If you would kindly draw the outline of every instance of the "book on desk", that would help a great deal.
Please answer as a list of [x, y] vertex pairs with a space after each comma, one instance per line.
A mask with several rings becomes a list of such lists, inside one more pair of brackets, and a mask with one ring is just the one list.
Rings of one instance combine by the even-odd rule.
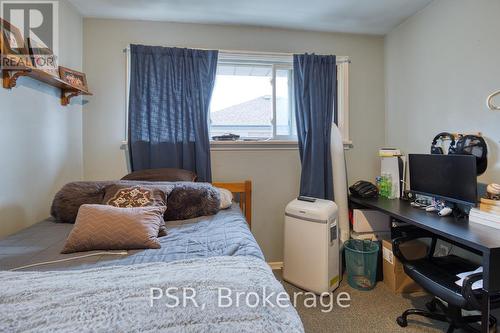
[[490, 210], [486, 211], [481, 208], [480, 209], [476, 208], [471, 208], [469, 215], [469, 222], [472, 223], [482, 224], [483, 225], [498, 229], [500, 229], [500, 213], [495, 212]]

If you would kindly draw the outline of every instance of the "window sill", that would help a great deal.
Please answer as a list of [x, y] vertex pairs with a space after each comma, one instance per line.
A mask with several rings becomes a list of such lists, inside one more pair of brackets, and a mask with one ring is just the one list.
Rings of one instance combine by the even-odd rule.
[[[240, 140], [236, 141], [210, 141], [210, 149], [213, 151], [230, 151], [253, 150], [298, 150], [298, 142], [290, 140], [278, 140], [256, 141], [245, 141]], [[353, 148], [352, 141], [344, 141], [344, 149], [347, 150]]]
[[210, 141], [210, 146], [212, 151], [216, 151], [233, 150], [237, 151], [242, 150], [298, 150], [298, 142], [290, 140], [278, 140], [256, 141], [247, 141], [239, 140], [237, 141]]

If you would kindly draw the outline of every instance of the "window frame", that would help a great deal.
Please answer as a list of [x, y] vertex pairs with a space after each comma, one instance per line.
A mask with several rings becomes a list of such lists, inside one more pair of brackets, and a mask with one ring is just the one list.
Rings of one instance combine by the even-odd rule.
[[[270, 66], [272, 72], [271, 76], [272, 88], [272, 117], [271, 121], [272, 131], [272, 137], [252, 140], [252, 142], [279, 142], [284, 141], [297, 143], [297, 135], [277, 135], [277, 115], [276, 90], [276, 70], [289, 70], [292, 75], [293, 73], [293, 56], [275, 53], [241, 52], [237, 52], [219, 51], [218, 65], [242, 65], [247, 66], [251, 65], [256, 66]], [[289, 124], [291, 132], [293, 133], [293, 126], [295, 126], [295, 119], [293, 105], [294, 94], [293, 81], [293, 76], [290, 76], [289, 85], [290, 107], [291, 123]], [[211, 119], [209, 115], [209, 132], [211, 132]], [[210, 142], [218, 142], [212, 140]]]
[[[273, 115], [271, 123], [273, 135], [270, 139], [256, 140], [251, 142], [256, 143], [297, 143], [298, 139], [296, 135], [277, 135], [277, 119], [276, 115], [277, 111], [276, 104], [276, 71], [282, 69], [288, 69], [292, 75], [291, 78], [293, 78], [293, 57], [291, 54], [269, 53], [232, 51], [220, 51], [219, 54], [218, 64], [247, 65], [270, 65], [272, 68], [272, 108]], [[337, 56], [337, 112], [334, 116], [336, 122], [342, 135], [343, 144], [348, 148], [352, 147], [349, 130], [349, 73], [350, 61], [348, 57], [344, 56]], [[294, 106], [294, 92], [293, 79], [289, 80], [289, 96], [291, 96], [290, 111], [290, 128], [293, 134], [296, 121]], [[211, 140], [212, 144], [220, 142]], [[241, 143], [245, 141], [237, 141], [234, 143]], [[211, 128], [210, 118], [209, 116], [209, 125]]]
[[349, 114], [350, 110], [349, 95], [349, 82], [350, 60], [346, 57], [337, 57], [337, 105], [336, 122], [339, 129], [341, 133], [344, 146], [352, 149], [352, 142], [350, 137], [349, 124]]
[[[295, 95], [293, 75], [293, 62], [289, 65], [275, 64], [272, 66], [272, 70], [273, 92], [272, 96], [273, 104], [273, 117], [272, 121], [273, 131], [273, 136], [270, 141], [286, 141], [297, 142], [298, 140], [297, 135], [294, 135], [294, 127], [296, 130], [296, 122], [294, 101]], [[276, 74], [277, 70], [287, 70], [289, 75], [288, 86], [288, 96], [290, 97], [290, 101], [288, 110], [289, 118], [289, 124], [288, 124], [291, 134], [289, 135], [277, 135], [277, 114], [276, 83]]]

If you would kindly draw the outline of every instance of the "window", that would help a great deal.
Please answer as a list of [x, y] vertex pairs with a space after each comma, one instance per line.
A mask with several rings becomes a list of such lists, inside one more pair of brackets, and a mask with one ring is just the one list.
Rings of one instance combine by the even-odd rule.
[[[245, 53], [220, 51], [215, 84], [210, 107], [210, 137], [230, 133], [238, 134], [243, 138], [258, 140], [297, 141], [294, 104], [293, 69], [293, 56], [273, 53]], [[337, 56], [338, 98], [338, 112], [335, 116], [335, 120], [339, 127], [345, 144], [350, 144], [349, 133], [349, 92], [348, 88], [349, 68], [348, 58]], [[130, 53], [127, 51], [127, 93], [126, 98], [125, 139], [128, 133], [128, 100], [130, 69]]]
[[[216, 79], [210, 107], [210, 136], [216, 136], [230, 133], [240, 135], [241, 138], [261, 140], [297, 141], [297, 136], [294, 109], [293, 60], [291, 55], [219, 52], [219, 58]], [[348, 75], [347, 62], [342, 61], [338, 67], [338, 111], [337, 120], [345, 142], [349, 142], [347, 109], [348, 105], [346, 98], [348, 93], [346, 84]]]
[[291, 56], [239, 54], [231, 54], [220, 52], [217, 73], [210, 109], [210, 131], [212, 136], [230, 133], [237, 134], [243, 138], [256, 139], [263, 139], [292, 140], [296, 139], [293, 104], [293, 83], [292, 60]]

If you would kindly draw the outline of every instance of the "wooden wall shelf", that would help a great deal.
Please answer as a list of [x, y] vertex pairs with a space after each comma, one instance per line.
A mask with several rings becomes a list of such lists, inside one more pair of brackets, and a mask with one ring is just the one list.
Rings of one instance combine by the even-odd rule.
[[82, 95], [93, 95], [90, 92], [71, 85], [57, 77], [54, 76], [40, 69], [27, 67], [20, 67], [22, 68], [10, 69], [2, 69], [3, 85], [4, 89], [11, 89], [15, 87], [19, 77], [26, 76], [60, 89], [61, 93], [61, 105], [65, 106], [69, 104], [71, 99], [74, 97]]

